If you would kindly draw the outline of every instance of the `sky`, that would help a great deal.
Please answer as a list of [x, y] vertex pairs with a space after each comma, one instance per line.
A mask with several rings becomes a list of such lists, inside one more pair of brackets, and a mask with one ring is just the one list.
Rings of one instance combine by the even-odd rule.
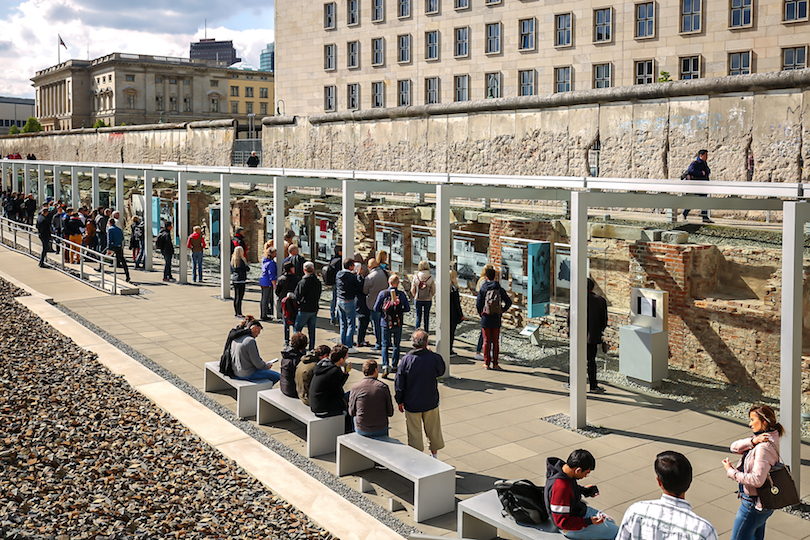
[[233, 4], [224, 4], [219, 0], [136, 0], [131, 3], [118, 0], [33, 0], [26, 1], [0, 0], [0, 20], [4, 30], [0, 35], [0, 57], [3, 67], [3, 76], [0, 80], [0, 96], [34, 98], [30, 79], [37, 71], [58, 64], [58, 35], [68, 48], [60, 47], [61, 60], [97, 58], [114, 52], [181, 57], [189, 57], [189, 44], [204, 37], [207, 18], [207, 37], [219, 40], [232, 40], [238, 56], [258, 67], [260, 53], [274, 38], [274, 0], [241, 0]]

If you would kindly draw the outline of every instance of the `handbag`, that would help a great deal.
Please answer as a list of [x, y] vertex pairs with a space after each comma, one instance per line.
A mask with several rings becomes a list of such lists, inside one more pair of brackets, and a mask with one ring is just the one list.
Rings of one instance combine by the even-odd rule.
[[800, 503], [800, 499], [788, 465], [781, 461], [781, 457], [778, 452], [779, 461], [774, 465], [771, 468], [764, 483], [757, 491], [762, 507], [766, 509], [780, 509], [788, 506], [792, 506]]

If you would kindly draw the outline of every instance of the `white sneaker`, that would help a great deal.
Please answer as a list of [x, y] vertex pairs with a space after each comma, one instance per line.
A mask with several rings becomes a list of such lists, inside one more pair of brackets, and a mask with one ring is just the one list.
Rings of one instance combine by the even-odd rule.
[[484, 359], [484, 357], [482, 353], [476, 353], [474, 357], [475, 360], [479, 360], [483, 361]]
[[354, 354], [359, 353], [359, 350], [354, 347], [352, 347], [348, 349], [348, 353]]

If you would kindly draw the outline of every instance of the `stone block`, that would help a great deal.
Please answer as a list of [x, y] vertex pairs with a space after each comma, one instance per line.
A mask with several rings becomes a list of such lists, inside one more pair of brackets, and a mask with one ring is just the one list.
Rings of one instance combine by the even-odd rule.
[[469, 210], [465, 210], [463, 213], [463, 217], [465, 221], [470, 221], [474, 222], [478, 221], [478, 219], [481, 213], [476, 211]]
[[661, 241], [662, 234], [664, 231], [660, 229], [643, 229], [641, 232], [641, 240], [646, 242]]
[[684, 231], [664, 231], [661, 235], [661, 241], [668, 244], [686, 244], [688, 240], [688, 233]]
[[593, 223], [589, 224], [590, 236], [598, 238], [608, 238], [635, 241], [642, 240], [642, 229], [638, 227], [627, 226], [608, 224]]
[[423, 221], [433, 221], [433, 217], [434, 209], [433, 207], [418, 207], [417, 209]]

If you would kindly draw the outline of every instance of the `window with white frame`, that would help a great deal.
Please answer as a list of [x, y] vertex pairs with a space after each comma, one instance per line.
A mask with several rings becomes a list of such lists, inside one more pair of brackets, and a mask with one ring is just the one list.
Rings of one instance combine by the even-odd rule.
[[410, 106], [411, 102], [411, 80], [397, 80], [398, 96], [398, 100], [397, 102], [398, 106]]
[[425, 33], [425, 60], [439, 60], [439, 33], [437, 29], [433, 31], [429, 31]]
[[251, 114], [254, 112], [253, 108], [254, 104], [253, 102], [246, 102], [246, 114]]
[[135, 109], [136, 107], [136, 95], [132, 94], [128, 94], [127, 97], [127, 105], [129, 109]]
[[233, 97], [238, 97], [239, 95], [239, 87], [237, 86], [231, 86], [230, 89], [230, 95]]
[[596, 89], [612, 87], [611, 80], [611, 66], [608, 62], [603, 64], [595, 64], [593, 67], [593, 87]]
[[324, 69], [327, 71], [336, 70], [336, 44], [329, 44], [324, 46]]
[[324, 4], [324, 29], [336, 29], [336, 2], [331, 2]]
[[239, 114], [239, 103], [235, 101], [231, 101], [231, 114]]
[[730, 0], [730, 18], [729, 23], [731, 28], [740, 28], [752, 26], [752, 0]]
[[336, 110], [336, 85], [324, 86], [324, 110], [327, 112], [331, 112]]
[[501, 98], [501, 74], [498, 72], [493, 72], [491, 73], [485, 73], [485, 98]]
[[799, 47], [793, 47], [782, 49], [783, 65], [783, 70], [791, 70], [804, 69], [807, 67], [806, 58], [806, 46]]
[[536, 30], [535, 31], [536, 22], [536, 18], [525, 19], [519, 20], [519, 50], [526, 51], [534, 50], [535, 46]]
[[485, 5], [494, 5], [501, 4], [502, 2], [502, 0], [485, 0]]
[[655, 36], [655, 2], [647, 2], [645, 3], [636, 4], [635, 8], [636, 22], [636, 27], [635, 38], [649, 38]]
[[268, 108], [268, 104], [263, 102], [264, 103], [260, 103], [260, 114], [263, 115], [267, 115]]
[[470, 0], [454, 0], [454, 9], [459, 10], [464, 9], [468, 9], [470, 6]]
[[425, 0], [425, 14], [438, 14], [439, 12], [440, 0]]
[[397, 14], [398, 18], [406, 18], [411, 16], [411, 0], [398, 0]]
[[680, 57], [679, 62], [680, 66], [679, 71], [679, 80], [691, 80], [700, 78], [701, 56], [696, 56]]
[[454, 42], [454, 57], [467, 57], [469, 54], [469, 27], [461, 27], [454, 30], [455, 39]]
[[522, 70], [518, 72], [519, 84], [519, 96], [528, 96], [535, 95], [535, 70], [531, 69], [532, 70]]
[[501, 52], [501, 23], [491, 23], [485, 25], [486, 36], [485, 49], [485, 53], [490, 54], [496, 54]]
[[372, 66], [380, 66], [384, 65], [384, 38], [372, 38]]
[[397, 39], [398, 44], [397, 51], [397, 61], [400, 63], [409, 63], [411, 60], [411, 34], [406, 34], [404, 35], [399, 35]]
[[570, 46], [572, 43], [572, 13], [561, 14], [555, 15], [555, 39], [554, 44], [558, 47]]
[[458, 102], [461, 101], [469, 101], [469, 83], [470, 79], [469, 75], [458, 75], [454, 77], [454, 100]]
[[385, 106], [384, 95], [384, 82], [379, 81], [377, 82], [372, 82], [372, 108], [382, 108]]
[[359, 4], [360, 0], [347, 0], [347, 26], [356, 25], [360, 23]]
[[751, 51], [746, 51], [742, 52], [729, 53], [728, 57], [729, 75], [742, 75], [751, 73]]
[[612, 8], [603, 8], [594, 10], [594, 42], [609, 42], [612, 38]]
[[268, 88], [264, 87], [263, 87], [261, 88], [260, 89], [260, 98], [267, 99], [268, 97]]
[[163, 96], [156, 96], [156, 110], [159, 111], [163, 111], [164, 109], [164, 100]]
[[807, 0], [785, 0], [784, 5], [784, 21], [787, 22], [805, 20], [808, 18], [807, 4]]
[[245, 87], [245, 97], [254, 97], [254, 87]]
[[372, 0], [372, 22], [383, 22], [385, 19], [384, 0]]
[[211, 98], [210, 101], [210, 112], [214, 113], [218, 113], [219, 111], [219, 99], [217, 98]]
[[569, 92], [571, 89], [571, 68], [572, 67], [568, 66], [563, 67], [555, 68], [555, 93]]
[[430, 77], [425, 79], [425, 104], [435, 104], [439, 103], [439, 77]]
[[701, 31], [702, 0], [681, 0], [681, 19], [680, 32], [685, 33], [695, 33]]
[[654, 60], [642, 60], [635, 62], [635, 84], [650, 84], [655, 82], [654, 69]]
[[352, 41], [347, 43], [347, 68], [360, 68], [359, 50], [360, 46], [359, 41]]
[[359, 83], [351, 83], [347, 85], [347, 108], [350, 110], [355, 110], [359, 109], [359, 97], [360, 87]]

